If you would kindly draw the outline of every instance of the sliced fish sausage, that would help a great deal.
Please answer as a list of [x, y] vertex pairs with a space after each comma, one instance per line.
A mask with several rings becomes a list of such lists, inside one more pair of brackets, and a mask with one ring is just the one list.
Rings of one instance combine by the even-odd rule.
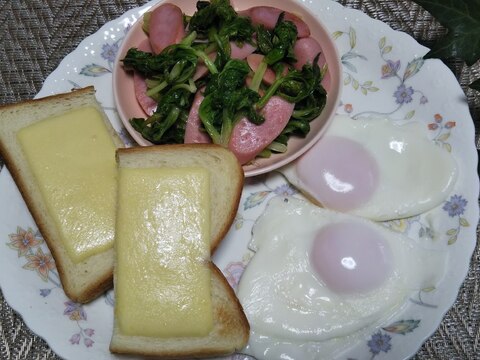
[[166, 3], [154, 9], [151, 14], [149, 26], [149, 37], [152, 49], [155, 54], [159, 53], [168, 46], [179, 42], [184, 38], [185, 33], [182, 10], [174, 4]]
[[[304, 64], [313, 62], [318, 53], [321, 53], [317, 64], [322, 68], [326, 64], [326, 60], [321, 47], [319, 43], [315, 39], [311, 37], [305, 37], [307, 38], [298, 39], [294, 47], [294, 53], [297, 61], [294, 65], [295, 68], [300, 70]], [[322, 85], [323, 85], [327, 91], [330, 87], [331, 80], [329, 71], [327, 71], [322, 81]]]
[[256, 50], [256, 47], [248, 43], [244, 43], [241, 47], [236, 44], [236, 42], [232, 41], [230, 42], [231, 52], [231, 58], [236, 59], [244, 59], [246, 58]]
[[[260, 54], [252, 54], [248, 56], [247, 57], [247, 62], [252, 71], [256, 72], [258, 68], [264, 57], [264, 55]], [[275, 73], [272, 69], [268, 68], [267, 68], [263, 76], [263, 80], [266, 84], [271, 85], [275, 81], [276, 77]]]
[[195, 95], [194, 100], [191, 107], [187, 121], [186, 126], [184, 138], [184, 143], [210, 143], [211, 139], [209, 135], [205, 132], [201, 130], [201, 120], [199, 114], [199, 108], [204, 98], [202, 93], [203, 89], [198, 91]]
[[[135, 96], [139, 104], [145, 113], [149, 116], [153, 114], [157, 107], [157, 102], [146, 94], [147, 90], [147, 85], [143, 76], [136, 71], [134, 71], [133, 79]], [[152, 52], [152, 51], [148, 38], [138, 45], [138, 49], [145, 52]]]
[[[252, 54], [247, 57], [247, 62], [252, 71], [256, 72], [258, 68], [264, 57], [264, 55], [260, 54]], [[275, 82], [276, 78], [276, 74], [275, 73], [271, 68], [267, 68], [262, 79], [264, 83], [268, 84], [266, 85], [271, 85]], [[288, 73], [288, 69], [285, 65], [283, 72], [283, 75], [286, 75]]]
[[[242, 16], [248, 16], [251, 20], [254, 25], [258, 25], [260, 24], [264, 26], [268, 29], [273, 29], [275, 26], [279, 17], [283, 10], [274, 7], [266, 6], [256, 6], [240, 12], [238, 13]], [[284, 19], [291, 21], [296, 25], [297, 29], [297, 37], [301, 38], [310, 36], [310, 30], [307, 24], [299, 17], [289, 12], [285, 12]]]
[[229, 149], [234, 153], [241, 164], [245, 164], [252, 160], [280, 134], [287, 124], [292, 114], [295, 105], [278, 96], [273, 96], [267, 103], [262, 110], [262, 114], [265, 118], [265, 122], [260, 125], [255, 125], [245, 118], [241, 119], [238, 124], [234, 127], [229, 144]]

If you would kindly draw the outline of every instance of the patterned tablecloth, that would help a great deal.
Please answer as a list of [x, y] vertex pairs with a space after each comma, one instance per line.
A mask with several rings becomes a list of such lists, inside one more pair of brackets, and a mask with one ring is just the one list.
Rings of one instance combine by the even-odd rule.
[[[41, 87], [44, 80], [58, 65], [64, 56], [73, 51], [82, 39], [95, 32], [105, 23], [119, 16], [127, 10], [144, 4], [146, 0], [0, 0], [0, 104], [10, 103], [34, 97]], [[470, 269], [453, 307], [446, 315], [437, 331], [427, 340], [416, 355], [414, 359], [480, 359], [480, 249], [478, 245], [471, 260]], [[342, 5], [362, 10], [370, 16], [385, 22], [396, 30], [401, 30], [409, 34], [422, 44], [429, 46], [447, 31], [424, 10], [409, 0], [339, 0]], [[30, 331], [19, 316], [6, 303], [0, 290], [0, 359], [58, 359], [45, 342]], [[480, 149], [480, 143], [478, 135], [480, 126], [480, 94], [467, 88], [467, 84], [480, 77], [480, 63], [468, 69], [461, 61], [452, 60], [447, 64], [456, 76], [466, 92], [471, 112], [477, 129], [476, 144]], [[4, 165], [0, 157], [0, 168]]]

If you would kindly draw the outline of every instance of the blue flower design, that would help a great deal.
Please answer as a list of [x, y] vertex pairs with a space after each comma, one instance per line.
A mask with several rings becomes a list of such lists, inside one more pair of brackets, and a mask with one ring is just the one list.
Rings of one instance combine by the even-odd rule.
[[297, 192], [295, 189], [288, 184], [284, 184], [284, 185], [279, 186], [273, 190], [276, 195], [285, 196], [290, 196], [296, 194]]
[[40, 289], [40, 294], [42, 297], [46, 297], [51, 293], [51, 289]]
[[374, 355], [376, 355], [383, 351], [384, 353], [388, 352], [391, 348], [392, 347], [390, 343], [391, 338], [392, 337], [387, 334], [382, 334], [379, 330], [378, 332], [372, 335], [371, 340], [369, 340], [367, 344], [370, 349], [370, 352]]
[[394, 94], [397, 103], [400, 104], [408, 103], [412, 101], [412, 96], [414, 92], [414, 90], [412, 87], [408, 87], [408, 88], [403, 84], [399, 86], [398, 87]]
[[70, 320], [78, 321], [81, 320], [87, 320], [87, 316], [82, 305], [83, 304], [76, 303], [70, 300], [64, 303], [66, 307], [63, 314], [69, 316]]
[[107, 43], [102, 46], [102, 52], [101, 54], [102, 58], [110, 62], [114, 62], [119, 49], [119, 47], [118, 43], [110, 44]]
[[443, 210], [447, 211], [449, 216], [452, 217], [458, 216], [463, 214], [468, 201], [461, 196], [459, 195], [453, 195], [450, 199], [450, 200], [445, 203], [443, 207]]
[[396, 61], [396, 62], [389, 60], [387, 60], [386, 64], [383, 65], [381, 71], [382, 69], [382, 79], [386, 79], [392, 77], [396, 75], [400, 67], [400, 60]]

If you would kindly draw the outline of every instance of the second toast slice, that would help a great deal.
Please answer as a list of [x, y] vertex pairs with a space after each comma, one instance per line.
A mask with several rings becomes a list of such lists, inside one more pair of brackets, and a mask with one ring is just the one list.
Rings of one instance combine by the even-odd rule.
[[117, 222], [116, 226], [114, 286], [116, 299], [114, 329], [110, 348], [111, 352], [157, 356], [164, 358], [194, 358], [229, 354], [244, 347], [248, 339], [249, 327], [242, 308], [232, 289], [222, 274], [210, 260], [210, 247], [214, 248], [226, 233], [235, 215], [243, 181], [243, 174], [235, 157], [227, 150], [215, 145], [182, 145], [178, 146], [161, 146], [121, 150], [117, 151], [118, 173]]

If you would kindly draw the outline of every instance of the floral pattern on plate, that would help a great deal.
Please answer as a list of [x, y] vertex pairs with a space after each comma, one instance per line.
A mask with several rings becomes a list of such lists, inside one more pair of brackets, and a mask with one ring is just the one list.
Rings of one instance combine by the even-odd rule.
[[[342, 359], [405, 358], [414, 354], [424, 339], [431, 334], [455, 299], [457, 291], [468, 269], [468, 261], [475, 245], [476, 237], [474, 224], [478, 218], [478, 176], [476, 172], [476, 153], [473, 140], [474, 128], [466, 103], [461, 100], [464, 95], [452, 73], [439, 60], [422, 61], [421, 56], [428, 51], [407, 35], [396, 31], [356, 10], [348, 9], [330, 0], [303, 0], [304, 5], [320, 18], [335, 39], [344, 67], [344, 91], [338, 112], [355, 117], [364, 114], [384, 114], [403, 121], [420, 121], [424, 123], [433, 142], [451, 152], [458, 161], [461, 175], [453, 193], [442, 205], [420, 216], [388, 222], [384, 225], [449, 252], [449, 277], [433, 288], [424, 289], [412, 294], [406, 308], [386, 324], [370, 329], [363, 340], [356, 343]], [[112, 290], [90, 304], [81, 305], [70, 302], [60, 289], [58, 276], [47, 248], [36, 227], [8, 171], [4, 169], [0, 174], [0, 238], [6, 245], [0, 252], [0, 284], [6, 300], [21, 314], [29, 327], [45, 339], [60, 356], [70, 359], [118, 359], [107, 350], [112, 330], [114, 300]], [[154, 2], [130, 11], [118, 19], [106, 24], [96, 33], [84, 40], [47, 79], [38, 97], [68, 91], [73, 87], [95, 86], [98, 98], [115, 128], [124, 140], [132, 144], [117, 115], [111, 89], [111, 72], [118, 47], [129, 28]], [[214, 256], [214, 260], [223, 271], [232, 287], [236, 287], [243, 271], [254, 254], [247, 248], [253, 224], [271, 197], [288, 195], [301, 196], [280, 174], [272, 173], [247, 179], [234, 225]], [[244, 359], [245, 355], [233, 355], [230, 360]]]
[[[43, 282], [39, 282], [40, 288], [38, 292], [40, 296], [45, 298], [50, 295], [52, 291], [57, 289], [62, 292], [60, 278], [54, 260], [47, 247], [39, 231], [35, 231], [31, 228], [24, 230], [21, 226], [17, 226], [16, 232], [9, 234], [9, 240], [6, 245], [13, 250], [17, 251], [18, 258], [25, 257], [27, 261], [21, 268], [28, 270], [35, 271], [36, 273]], [[69, 300], [64, 302], [65, 308], [63, 312], [70, 320], [76, 322], [79, 331], [73, 334], [69, 340], [72, 345], [78, 345], [81, 341], [87, 347], [92, 347], [94, 343], [93, 336], [95, 333], [94, 329], [82, 326], [87, 319], [87, 315], [83, 305]], [[46, 282], [51, 287], [44, 287]]]

